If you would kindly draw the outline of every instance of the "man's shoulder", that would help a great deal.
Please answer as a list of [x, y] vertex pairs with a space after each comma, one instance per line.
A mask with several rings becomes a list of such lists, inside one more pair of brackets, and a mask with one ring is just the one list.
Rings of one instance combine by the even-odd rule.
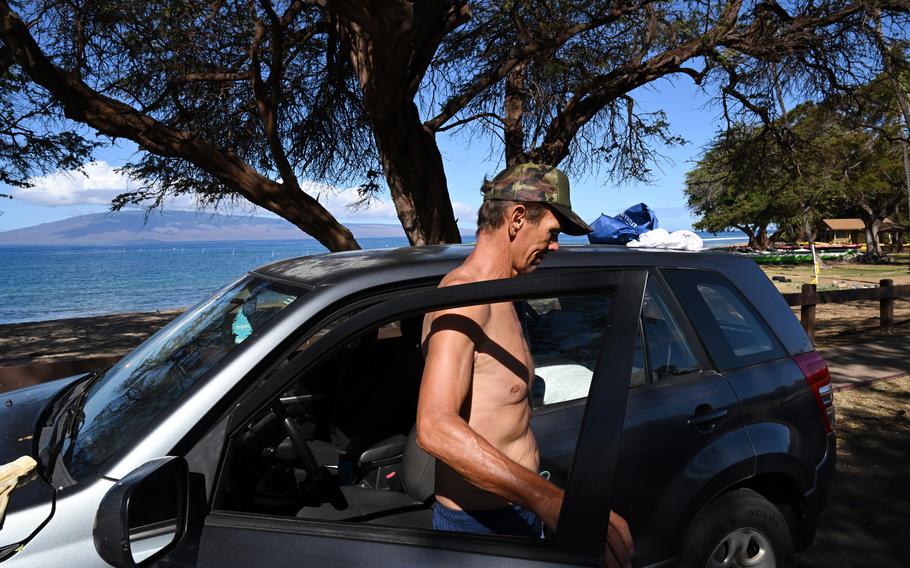
[[446, 274], [440, 282], [439, 285], [440, 288], [445, 287], [461, 285], [473, 283], [479, 281], [475, 275], [463, 267], [459, 267]]

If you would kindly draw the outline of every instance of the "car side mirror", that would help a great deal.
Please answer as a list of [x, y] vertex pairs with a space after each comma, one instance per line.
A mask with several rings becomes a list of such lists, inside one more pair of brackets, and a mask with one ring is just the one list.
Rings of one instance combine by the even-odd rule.
[[188, 465], [183, 457], [164, 457], [150, 461], [129, 473], [111, 488], [101, 501], [95, 520], [93, 535], [96, 550], [102, 559], [111, 565], [122, 568], [131, 568], [148, 565], [175, 548], [179, 543], [186, 531], [188, 512]]

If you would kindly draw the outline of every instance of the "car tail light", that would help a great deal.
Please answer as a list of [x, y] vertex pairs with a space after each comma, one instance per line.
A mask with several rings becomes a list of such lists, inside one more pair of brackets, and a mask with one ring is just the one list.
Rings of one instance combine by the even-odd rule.
[[810, 352], [793, 357], [812, 389], [819, 409], [822, 413], [826, 432], [832, 432], [835, 424], [834, 393], [830, 378], [830, 373], [824, 360], [818, 352]]

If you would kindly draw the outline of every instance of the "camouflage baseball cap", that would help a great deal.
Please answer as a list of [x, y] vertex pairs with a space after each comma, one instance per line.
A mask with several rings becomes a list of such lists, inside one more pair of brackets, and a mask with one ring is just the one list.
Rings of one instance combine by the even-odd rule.
[[569, 190], [569, 181], [566, 175], [555, 167], [531, 163], [526, 163], [510, 167], [496, 175], [493, 179], [484, 185], [484, 201], [501, 200], [544, 203], [551, 209], [559, 221], [561, 231], [569, 235], [583, 235], [591, 232], [590, 226], [571, 209]]

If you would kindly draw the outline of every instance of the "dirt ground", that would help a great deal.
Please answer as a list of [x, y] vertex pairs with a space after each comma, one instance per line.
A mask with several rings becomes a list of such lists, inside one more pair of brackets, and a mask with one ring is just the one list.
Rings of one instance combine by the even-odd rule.
[[910, 506], [910, 377], [879, 382], [851, 390], [839, 390], [836, 394], [838, 449], [836, 475], [828, 508], [821, 518], [815, 541], [809, 549], [797, 557], [797, 568], [822, 567], [829, 568], [906, 566], [910, 557], [910, 532], [907, 519]]

